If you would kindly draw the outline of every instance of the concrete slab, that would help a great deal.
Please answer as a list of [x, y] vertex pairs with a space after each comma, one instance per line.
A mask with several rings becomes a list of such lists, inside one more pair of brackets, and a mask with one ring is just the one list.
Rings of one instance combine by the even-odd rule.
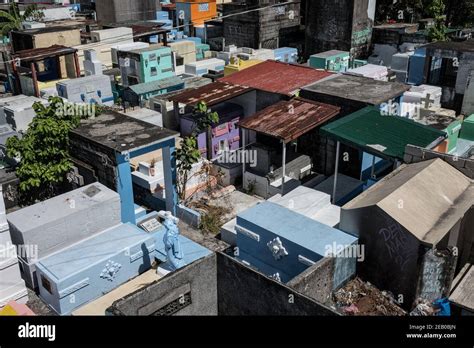
[[[120, 198], [118, 194], [98, 182], [84, 187], [8, 214], [7, 219], [10, 225], [12, 241], [16, 245], [38, 245], [38, 250], [37, 258], [41, 258], [71, 245], [115, 225], [120, 224]], [[24, 260], [29, 261], [30, 256], [26, 255]]]
[[235, 191], [223, 197], [214, 200], [214, 204], [221, 206], [229, 207], [232, 210], [224, 217], [224, 221], [228, 221], [221, 227], [220, 231], [222, 240], [227, 243], [234, 246], [236, 245], [236, 237], [237, 235], [235, 231], [236, 219], [235, 217], [241, 212], [245, 211], [245, 210], [254, 206], [260, 202], [263, 202], [263, 199], [252, 196], [239, 191]]
[[[363, 182], [359, 180], [352, 178], [342, 174], [338, 174], [336, 193], [336, 197], [335, 201], [337, 205], [342, 205], [349, 201], [355, 197], [363, 191]], [[328, 194], [332, 197], [334, 184], [334, 175], [333, 175], [314, 188], [314, 189]]]
[[145, 287], [161, 278], [157, 273], [155, 269], [151, 269], [146, 272], [138, 276], [127, 282], [103, 296], [87, 304], [72, 312], [72, 316], [89, 316], [96, 315], [100, 316], [105, 315], [106, 310], [116, 301], [136, 291]]

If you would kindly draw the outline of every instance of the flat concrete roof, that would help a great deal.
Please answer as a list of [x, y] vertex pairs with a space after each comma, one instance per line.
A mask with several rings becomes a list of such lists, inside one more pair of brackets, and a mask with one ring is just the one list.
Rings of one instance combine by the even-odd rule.
[[[118, 200], [118, 193], [108, 188], [100, 183], [96, 182], [94, 183], [68, 192], [54, 197], [45, 201], [34, 204], [11, 213], [7, 215], [7, 220], [12, 224], [20, 231], [24, 233], [34, 230], [40, 226], [44, 226], [58, 220], [60, 218], [74, 214], [80, 211], [91, 209], [99, 204], [116, 199]], [[74, 202], [74, 209], [71, 209], [70, 202]]]
[[324, 257], [326, 253], [326, 246], [330, 245], [334, 242], [344, 245], [350, 245], [357, 242], [357, 238], [344, 232], [321, 223], [308, 217], [276, 204], [267, 201], [259, 204], [237, 215], [237, 224], [242, 227], [250, 229], [254, 226], [267, 230], [274, 234], [314, 252]]
[[179, 136], [179, 133], [157, 126], [153, 126], [146, 122], [115, 112], [109, 112], [92, 119], [83, 120], [80, 126], [70, 132], [73, 137], [82, 137], [120, 153], [134, 151], [155, 144], [160, 143]]
[[453, 52], [451, 51], [460, 52], [474, 52], [474, 40], [470, 40], [462, 41], [443, 41], [431, 43], [425, 46], [428, 54], [432, 54], [432, 52], [437, 51], [448, 51]]
[[410, 89], [410, 86], [397, 82], [389, 82], [381, 81], [359, 76], [337, 74], [324, 79], [313, 84], [303, 87], [303, 90], [314, 93], [323, 95], [327, 95], [364, 103], [372, 105], [379, 105], [401, 95]]
[[49, 276], [54, 277], [56, 281], [61, 281], [72, 274], [83, 270], [91, 266], [99, 263], [104, 264], [110, 259], [117, 255], [118, 252], [127, 250], [127, 248], [139, 246], [148, 242], [151, 238], [149, 235], [135, 225], [128, 223], [115, 226], [109, 229], [62, 250], [45, 257], [38, 261], [37, 267], [49, 273]]

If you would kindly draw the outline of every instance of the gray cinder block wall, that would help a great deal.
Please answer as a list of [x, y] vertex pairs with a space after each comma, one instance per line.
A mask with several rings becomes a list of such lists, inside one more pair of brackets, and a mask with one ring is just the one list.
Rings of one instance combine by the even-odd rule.
[[79, 161], [74, 161], [76, 166], [79, 167], [83, 166], [85, 167], [80, 169], [93, 169], [95, 175], [98, 179], [98, 181], [113, 190], [116, 190], [117, 185], [116, 184], [117, 177], [116, 168], [117, 164], [115, 155], [111, 150], [79, 136], [74, 133], [70, 133], [70, 145], [71, 153], [74, 159]]
[[305, 56], [308, 57], [312, 54], [335, 49], [339, 50], [348, 51], [353, 47], [356, 58], [368, 55], [373, 30], [376, 0], [312, 0], [307, 1], [305, 13], [306, 21], [306, 49]]
[[96, 3], [97, 20], [103, 23], [111, 23], [136, 20], [151, 20], [156, 19], [156, 13], [160, 8], [160, 0], [98, 0]]
[[316, 315], [320, 316], [335, 315], [339, 314], [328, 307], [286, 285], [276, 281], [244, 265], [240, 262], [224, 253], [218, 252], [217, 257], [218, 311], [220, 315]]
[[[240, 47], [261, 48], [275, 49], [281, 46], [279, 43], [287, 39], [283, 36], [282, 29], [294, 28], [297, 32], [300, 24], [300, 1], [295, 1], [292, 3], [279, 6], [269, 7], [280, 2], [276, 0], [248, 0], [244, 2], [236, 1], [228, 4], [224, 4], [224, 17], [232, 13], [243, 12], [253, 9], [260, 8], [266, 8], [260, 11], [255, 11], [243, 13], [237, 16], [228, 17], [223, 19], [225, 41], [226, 45], [234, 44]], [[285, 35], [292, 35], [293, 31], [289, 30]]]
[[422, 162], [428, 160], [439, 158], [448, 163], [469, 178], [474, 180], [474, 159], [471, 159], [458, 157], [448, 154], [441, 153], [419, 147], [411, 145], [407, 145], [405, 149], [404, 162], [408, 164]]

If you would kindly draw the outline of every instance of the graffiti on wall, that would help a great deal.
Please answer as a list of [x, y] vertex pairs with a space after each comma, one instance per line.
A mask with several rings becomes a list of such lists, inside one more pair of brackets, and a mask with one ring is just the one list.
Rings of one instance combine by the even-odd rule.
[[411, 261], [413, 254], [411, 247], [409, 244], [409, 240], [406, 233], [404, 232], [399, 224], [391, 222], [391, 223], [388, 227], [380, 229], [378, 233], [382, 236], [385, 243], [386, 250], [389, 257], [401, 268], [399, 269], [403, 271], [410, 261]]
[[354, 31], [352, 35], [352, 45], [357, 46], [363, 45], [368, 43], [371, 37], [372, 33], [372, 29], [371, 28], [367, 28], [362, 30], [356, 31]]

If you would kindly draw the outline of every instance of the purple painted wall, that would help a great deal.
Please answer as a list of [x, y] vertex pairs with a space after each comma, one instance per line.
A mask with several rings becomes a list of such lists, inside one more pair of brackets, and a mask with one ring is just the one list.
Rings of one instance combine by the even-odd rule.
[[[211, 159], [216, 158], [221, 148], [227, 147], [230, 150], [237, 150], [240, 146], [240, 132], [237, 123], [244, 117], [244, 111], [242, 107], [236, 104], [230, 103], [223, 103], [211, 109], [219, 114], [219, 123], [212, 128], [211, 135], [212, 142], [211, 145]], [[191, 133], [194, 123], [190, 115], [188, 115], [180, 119], [181, 130], [181, 134], [185, 136]], [[207, 149], [207, 138], [205, 133], [203, 133], [198, 136], [198, 147], [201, 152], [203, 158], [208, 158]]]

